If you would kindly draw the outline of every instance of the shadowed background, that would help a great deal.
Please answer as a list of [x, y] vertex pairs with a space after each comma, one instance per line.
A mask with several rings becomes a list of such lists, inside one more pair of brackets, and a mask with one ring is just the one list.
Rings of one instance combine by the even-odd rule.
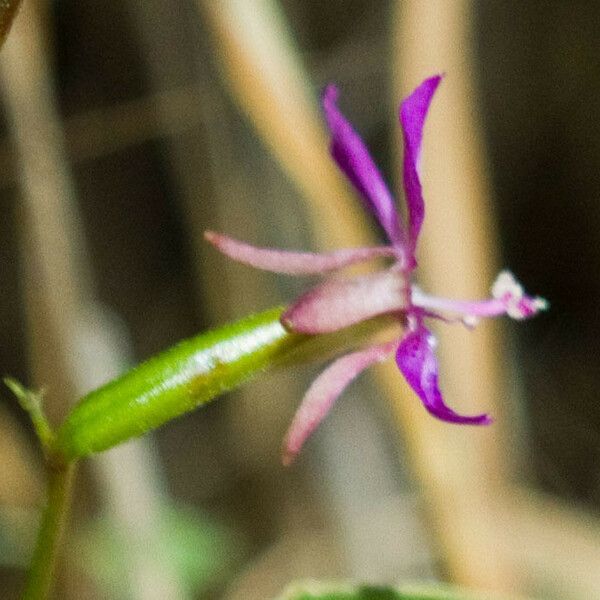
[[[482, 325], [453, 344], [448, 337], [442, 368], [451, 405], [500, 412], [494, 432], [453, 431], [446, 446], [444, 425], [411, 423], [402, 411], [424, 411], [410, 392], [390, 402], [372, 373], [351, 386], [291, 470], [279, 463], [280, 440], [317, 366], [272, 373], [137, 442], [84, 463], [57, 598], [199, 598], [256, 599], [272, 597], [292, 578], [317, 577], [392, 582], [413, 579], [446, 579], [493, 590], [528, 593], [547, 598], [588, 598], [599, 592], [600, 433], [597, 286], [600, 150], [600, 58], [597, 50], [600, 22], [594, 3], [517, 3], [317, 1], [131, 2], [26, 1], [2, 54], [3, 123], [0, 144], [0, 267], [0, 369], [32, 386], [47, 385], [49, 413], [57, 422], [77, 396], [125, 368], [198, 331], [293, 298], [307, 283], [260, 273], [232, 263], [204, 244], [201, 231], [213, 228], [260, 245], [315, 250], [380, 235], [330, 166], [315, 98], [326, 83], [334, 80], [342, 90], [341, 107], [364, 137], [391, 186], [399, 182], [396, 110], [400, 97], [427, 75], [410, 57], [434, 47], [435, 71], [446, 73], [424, 135], [427, 215], [421, 281], [431, 292], [452, 294], [470, 277], [485, 291], [496, 265], [508, 265], [529, 290], [549, 298], [552, 311], [525, 324]], [[7, 391], [0, 410], [0, 590], [17, 599], [41, 493], [41, 463], [29, 425]], [[475, 154], [474, 170], [450, 168], [455, 148]], [[456, 250], [468, 258], [436, 271], [436, 257]], [[480, 371], [460, 349], [464, 342], [473, 354], [492, 357]], [[438, 34], [454, 18], [465, 38]], [[453, 138], [448, 128], [466, 120], [468, 137]], [[470, 380], [483, 397], [470, 397], [462, 379]], [[475, 556], [490, 567], [468, 569]], [[482, 240], [468, 246], [473, 226]], [[450, 187], [465, 191], [457, 201]]]

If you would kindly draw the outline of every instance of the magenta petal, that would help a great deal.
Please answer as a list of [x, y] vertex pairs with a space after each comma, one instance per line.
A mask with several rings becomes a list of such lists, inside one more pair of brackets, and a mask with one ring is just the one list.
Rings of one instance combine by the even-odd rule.
[[424, 202], [419, 174], [420, 170], [420, 158], [424, 124], [432, 98], [441, 80], [441, 75], [427, 79], [418, 87], [402, 102], [400, 110], [400, 119], [403, 132], [404, 140], [403, 183], [405, 191], [408, 211], [409, 231], [409, 241], [413, 252], [415, 247], [424, 218]]
[[328, 413], [336, 400], [353, 379], [372, 364], [384, 360], [394, 349], [396, 343], [388, 343], [343, 356], [335, 361], [317, 377], [308, 390], [289, 428], [283, 443], [283, 462], [286, 466], [291, 464], [307, 439]]
[[405, 236], [402, 230], [394, 200], [380, 174], [361, 138], [339, 110], [336, 103], [339, 92], [335, 86], [329, 85], [324, 92], [322, 100], [326, 119], [332, 135], [331, 150], [332, 155], [340, 167], [360, 193], [366, 208], [373, 213], [393, 244], [403, 246]]
[[344, 249], [328, 253], [319, 254], [307, 252], [295, 252], [256, 247], [215, 232], [206, 231], [204, 237], [222, 253], [235, 260], [259, 269], [280, 273], [295, 275], [319, 274], [378, 257], [393, 257], [398, 253], [390, 246]]
[[397, 268], [348, 279], [337, 279], [329, 280], [313, 288], [299, 298], [282, 316], [282, 323], [292, 331], [310, 334], [315, 334], [333, 332], [381, 314], [392, 313], [406, 309], [409, 305], [408, 284], [404, 275]]
[[490, 417], [485, 414], [477, 416], [463, 416], [456, 413], [445, 404], [438, 383], [438, 365], [434, 350], [435, 346], [435, 338], [425, 327], [421, 326], [416, 330], [410, 333], [400, 342], [396, 354], [396, 361], [400, 370], [409, 384], [421, 399], [426, 409], [434, 416], [444, 421], [463, 424], [484, 425], [491, 423]]

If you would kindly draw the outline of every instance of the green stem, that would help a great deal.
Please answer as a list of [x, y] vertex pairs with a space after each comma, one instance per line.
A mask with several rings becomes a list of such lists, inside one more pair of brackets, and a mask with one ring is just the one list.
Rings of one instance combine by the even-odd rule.
[[47, 598], [51, 588], [59, 545], [70, 504], [71, 492], [75, 470], [75, 462], [67, 464], [62, 463], [54, 465], [48, 460], [48, 480], [47, 503], [45, 507], [27, 579], [26, 587], [23, 596], [23, 600], [43, 600]]

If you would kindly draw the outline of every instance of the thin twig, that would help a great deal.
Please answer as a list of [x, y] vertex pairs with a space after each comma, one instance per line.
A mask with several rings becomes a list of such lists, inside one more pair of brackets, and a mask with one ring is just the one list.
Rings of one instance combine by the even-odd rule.
[[215, 36], [215, 47], [220, 57], [226, 80], [240, 106], [248, 115], [262, 139], [300, 190], [313, 215], [312, 232], [321, 248], [337, 248], [347, 246], [350, 237], [355, 245], [370, 245], [373, 241], [373, 235], [364, 225], [359, 204], [353, 201], [340, 174], [329, 156], [327, 137], [323, 128], [311, 82], [303, 68], [284, 17], [277, 2], [265, 0], [250, 3], [243, 0], [224, 0], [220, 2], [197, 0], [203, 14], [208, 18]]

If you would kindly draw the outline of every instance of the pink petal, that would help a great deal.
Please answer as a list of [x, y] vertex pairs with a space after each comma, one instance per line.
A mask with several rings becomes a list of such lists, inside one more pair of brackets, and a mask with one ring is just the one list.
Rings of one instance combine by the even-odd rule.
[[332, 135], [331, 152], [339, 166], [359, 192], [366, 207], [376, 218], [386, 233], [390, 241], [395, 245], [402, 246], [405, 240], [405, 235], [402, 229], [394, 200], [373, 161], [363, 141], [339, 110], [336, 104], [339, 90], [333, 85], [329, 85], [324, 92], [322, 100], [326, 119]]
[[420, 158], [424, 124], [432, 98], [441, 80], [441, 75], [427, 79], [418, 87], [402, 102], [400, 110], [400, 119], [403, 132], [404, 140], [403, 183], [405, 191], [408, 211], [409, 227], [409, 242], [412, 250], [414, 251], [424, 217], [424, 202], [419, 174], [420, 170]]
[[207, 231], [204, 235], [206, 240], [216, 247], [222, 253], [235, 260], [259, 269], [292, 275], [301, 275], [318, 274], [348, 266], [355, 263], [369, 260], [378, 257], [393, 257], [397, 254], [392, 246], [373, 247], [369, 248], [365, 247], [339, 250], [329, 253], [318, 254], [307, 252], [295, 252], [256, 247], [215, 232]]
[[396, 269], [382, 271], [349, 279], [337, 279], [329, 280], [313, 288], [299, 298], [283, 315], [281, 321], [289, 330], [301, 333], [314, 334], [333, 332], [379, 315], [405, 310], [409, 305], [409, 291], [408, 282], [402, 272]]
[[324, 371], [317, 378], [311, 385], [294, 417], [283, 443], [283, 463], [286, 467], [291, 464], [301, 449], [304, 443], [328, 413], [336, 400], [350, 383], [364, 370], [373, 364], [385, 360], [394, 349], [396, 343], [387, 343], [341, 357], [335, 361]]
[[421, 399], [426, 409], [434, 416], [443, 421], [464, 424], [485, 425], [491, 423], [490, 417], [485, 414], [474, 416], [463, 416], [456, 413], [445, 404], [438, 383], [438, 365], [434, 350], [436, 341], [433, 335], [423, 326], [419, 326], [417, 330], [410, 333], [400, 342], [396, 354], [396, 361], [400, 370], [409, 384]]

